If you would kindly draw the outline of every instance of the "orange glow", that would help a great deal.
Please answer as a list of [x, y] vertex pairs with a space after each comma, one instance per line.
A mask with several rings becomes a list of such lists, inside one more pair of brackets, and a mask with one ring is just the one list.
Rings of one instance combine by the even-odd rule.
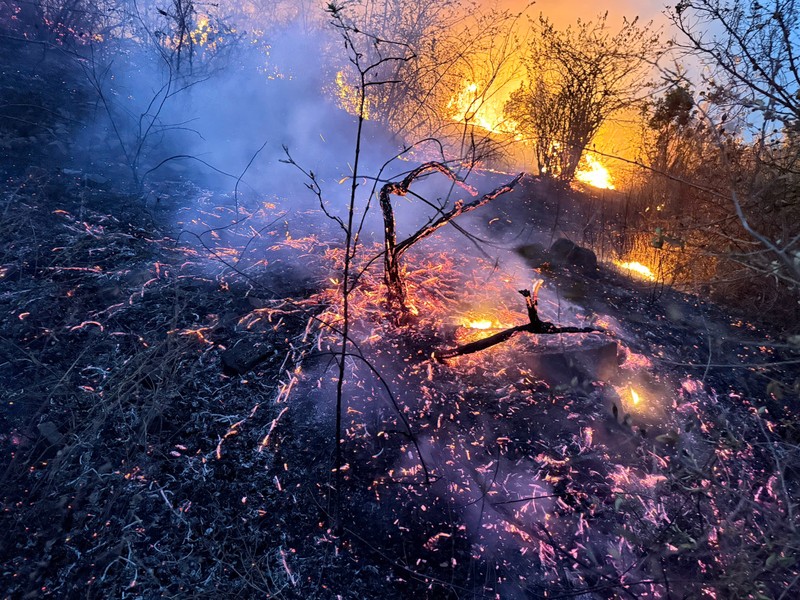
[[505, 324], [495, 317], [502, 316], [504, 322], [509, 315], [488, 315], [481, 311], [469, 311], [458, 319], [457, 324], [461, 327], [467, 329], [479, 330], [500, 329], [513, 326]]
[[628, 262], [614, 261], [614, 263], [618, 268], [623, 269], [642, 278], [654, 281], [657, 278], [650, 268], [638, 262], [634, 261]]
[[190, 33], [193, 43], [199, 46], [205, 46], [209, 44], [209, 34], [214, 32], [210, 25], [210, 21], [207, 15], [202, 14], [198, 16], [195, 30]]
[[473, 329], [490, 329], [493, 325], [492, 321], [488, 320], [476, 320], [478, 321], [473, 321], [468, 324], [469, 327]]
[[576, 170], [575, 175], [576, 180], [591, 186], [602, 189], [615, 189], [611, 176], [606, 167], [596, 158], [590, 154], [587, 154], [583, 157], [586, 164], [586, 169], [580, 169]]
[[641, 399], [638, 393], [632, 388], [630, 388], [630, 392], [632, 401], [634, 405], [638, 405], [640, 403]]
[[516, 134], [517, 122], [507, 118], [504, 113], [504, 107], [505, 97], [496, 100], [497, 94], [489, 95], [486, 90], [481, 90], [478, 84], [467, 80], [461, 92], [453, 96], [447, 104], [447, 108], [453, 110], [451, 117], [454, 121], [480, 127], [491, 133], [506, 134]]
[[362, 111], [361, 96], [360, 90], [355, 86], [350, 84], [347, 80], [346, 74], [343, 70], [336, 73], [335, 84], [341, 108], [352, 115], [359, 116], [359, 111], [363, 112], [360, 116], [366, 120], [370, 120], [370, 107], [369, 98], [365, 98]]

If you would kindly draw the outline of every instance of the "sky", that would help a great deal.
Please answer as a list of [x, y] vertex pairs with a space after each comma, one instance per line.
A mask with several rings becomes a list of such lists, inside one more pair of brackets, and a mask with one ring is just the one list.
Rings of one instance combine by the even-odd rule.
[[[578, 18], [590, 20], [608, 10], [610, 19], [625, 17], [632, 18], [638, 15], [641, 20], [647, 21], [652, 20], [657, 23], [664, 23], [662, 12], [668, 4], [668, 0], [609, 0], [599, 2], [595, 0], [537, 0], [530, 11], [532, 15], [543, 13], [558, 25], [565, 25], [574, 21]], [[518, 10], [522, 9], [527, 4], [527, 0], [500, 0], [499, 4], [503, 7]]]
[[[662, 30], [662, 39], [669, 38], [672, 33], [665, 12], [676, 4], [676, 0], [537, 0], [528, 12], [533, 16], [537, 16], [541, 13], [548, 17], [558, 28], [574, 23], [577, 19], [592, 20], [608, 10], [608, 22], [612, 25], [621, 21], [624, 16], [628, 21], [638, 16], [641, 23], [653, 22], [653, 28]], [[606, 124], [595, 138], [594, 142], [599, 150], [621, 156], [630, 156], [637, 142], [637, 126], [633, 123], [626, 123], [616, 120]], [[504, 8], [520, 10], [526, 6], [528, 0], [499, 0], [499, 4]]]

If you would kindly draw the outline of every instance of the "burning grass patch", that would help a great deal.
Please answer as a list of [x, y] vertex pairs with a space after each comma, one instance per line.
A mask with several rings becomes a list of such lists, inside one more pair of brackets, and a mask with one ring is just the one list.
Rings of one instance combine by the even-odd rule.
[[[586, 298], [567, 303], [559, 292], [575, 282], [557, 272], [530, 275], [546, 278], [539, 305], [543, 319], [575, 327], [598, 324], [609, 332], [540, 337], [523, 333], [489, 350], [439, 363], [431, 353], [526, 322], [517, 274], [477, 258], [467, 266], [433, 243], [416, 248], [405, 258], [405, 280], [417, 317], [398, 327], [387, 311], [381, 273], [367, 264], [381, 250], [364, 247], [353, 297], [353, 355], [347, 358], [342, 487], [333, 490], [333, 355], [339, 343], [341, 251], [316, 237], [256, 226], [264, 252], [233, 271], [223, 263], [244, 256], [225, 234], [188, 246], [117, 215], [103, 200], [64, 183], [75, 195], [43, 210], [43, 199], [20, 191], [4, 212], [3, 353], [2, 375], [9, 391], [3, 413], [2, 450], [9, 459], [3, 478], [3, 528], [10, 533], [2, 556], [4, 588], [19, 595], [32, 590], [67, 597], [90, 593], [253, 595], [327, 597], [331, 594], [492, 597], [516, 594], [657, 597], [710, 594], [773, 594], [796, 581], [798, 455], [785, 403], [736, 390], [760, 382], [763, 371], [736, 370], [741, 380], [707, 366], [708, 350], [696, 339], [705, 321], [709, 334], [738, 332], [721, 315], [676, 294], [667, 310], [648, 303], [647, 290], [611, 274], [599, 274]], [[543, 353], [561, 356], [608, 336], [619, 349], [614, 372], [604, 377], [561, 364], [568, 376], [550, 381], [547, 366], [530, 359]], [[222, 371], [222, 355], [239, 342], [264, 344], [269, 350], [251, 369], [230, 376]], [[730, 339], [716, 357], [748, 363], [766, 355]], [[232, 216], [222, 208], [197, 215], [197, 233]], [[342, 501], [342, 537], [328, 527], [337, 493]], [[291, 264], [315, 263], [298, 274]], [[490, 328], [463, 326], [486, 321]]]
[[[476, 260], [474, 270], [457, 269], [448, 255], [429, 251], [407, 261], [405, 277], [417, 318], [399, 328], [386, 313], [379, 277], [365, 272], [353, 296], [355, 341], [364, 361], [353, 358], [347, 369], [344, 464], [345, 534], [355, 561], [383, 560], [394, 569], [396, 585], [405, 586], [412, 580], [453, 595], [489, 583], [490, 590], [519, 590], [538, 595], [549, 593], [627, 594], [637, 597], [661, 597], [668, 593], [706, 593], [729, 585], [759, 593], [772, 589], [773, 580], [733, 578], [727, 574], [749, 552], [760, 556], [759, 530], [794, 526], [793, 493], [777, 485], [795, 467], [795, 451], [772, 457], [769, 419], [736, 396], [721, 396], [706, 384], [664, 365], [676, 357], [659, 342], [645, 342], [618, 320], [614, 333], [619, 340], [635, 339], [652, 361], [621, 342], [621, 370], [607, 377], [573, 377], [548, 385], [546, 371], [525, 359], [551, 345], [533, 336], [521, 336], [489, 350], [441, 365], [430, 359], [432, 350], [458, 340], [474, 340], [491, 333], [492, 327], [525, 321], [512, 282]], [[338, 322], [336, 287], [330, 287], [316, 304], [326, 306], [314, 351], [289, 400], [322, 414], [320, 428], [334, 416], [327, 357], [334, 353], [338, 337], [327, 327]], [[790, 564], [790, 534], [762, 567], [789, 584], [795, 575]], [[563, 354], [584, 342], [580, 336], [559, 335], [549, 350]], [[543, 309], [549, 314], [564, 314], [562, 304], [548, 294]], [[607, 319], [588, 309], [574, 313], [576, 322]], [[361, 536], [361, 523], [373, 523], [373, 536]], [[654, 313], [646, 325], [659, 332], [659, 316]], [[620, 285], [614, 277], [597, 282], [598, 286]], [[744, 519], [743, 506], [757, 503]], [[462, 327], [477, 322], [491, 327]]]

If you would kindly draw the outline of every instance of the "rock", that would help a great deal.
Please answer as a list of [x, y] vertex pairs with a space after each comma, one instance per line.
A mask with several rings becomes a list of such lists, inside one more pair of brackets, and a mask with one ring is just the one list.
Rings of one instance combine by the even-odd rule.
[[227, 373], [231, 374], [240, 375], [246, 373], [274, 354], [274, 349], [272, 345], [266, 342], [260, 341], [254, 341], [246, 339], [240, 339], [230, 348], [225, 351], [222, 355], [223, 370]]
[[577, 245], [573, 252], [572, 261], [574, 265], [580, 268], [593, 271], [597, 270], [598, 264], [596, 254], [591, 250]]
[[552, 245], [549, 252], [552, 262], [557, 265], [566, 266], [568, 265], [577, 267], [584, 270], [593, 271], [597, 269], [597, 258], [594, 252], [590, 249], [579, 246], [573, 242], [565, 238], [558, 238]]
[[63, 438], [63, 437], [58, 428], [52, 421], [46, 421], [38, 424], [37, 428], [39, 432], [47, 441], [51, 446], [59, 446]]
[[543, 245], [536, 243], [532, 243], [517, 247], [516, 252], [523, 257], [532, 268], [539, 268], [541, 267], [550, 260], [549, 255], [546, 249]]
[[560, 263], [567, 264], [570, 255], [574, 250], [577, 247], [575, 243], [568, 239], [564, 238], [558, 238], [551, 246], [549, 251], [552, 259]]
[[530, 346], [530, 351], [522, 357], [524, 364], [545, 381], [552, 385], [571, 384], [575, 379], [579, 382], [587, 380], [593, 381], [608, 380], [617, 374], [619, 366], [618, 353], [618, 344], [614, 340], [596, 336], [581, 338], [575, 337], [571, 334], [564, 334], [565, 341], [547, 340], [542, 336]]

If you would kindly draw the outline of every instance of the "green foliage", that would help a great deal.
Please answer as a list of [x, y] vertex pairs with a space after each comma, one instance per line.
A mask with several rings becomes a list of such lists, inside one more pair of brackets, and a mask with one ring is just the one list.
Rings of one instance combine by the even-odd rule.
[[680, 3], [670, 15], [680, 35], [673, 43], [677, 56], [699, 64], [697, 79], [691, 82], [681, 67], [665, 74], [669, 87], [661, 97], [648, 104], [643, 115], [643, 154], [650, 171], [637, 191], [636, 208], [643, 231], [656, 231], [650, 245], [662, 251], [673, 242], [664, 232], [679, 232], [686, 250], [680, 258], [684, 282], [707, 282], [714, 297], [763, 314], [771, 310], [780, 311], [782, 320], [796, 321], [800, 288], [800, 263], [795, 260], [799, 242], [796, 224], [800, 217], [800, 136], [796, 135], [800, 116], [799, 39], [795, 33], [800, 22], [800, 5], [792, 1], [774, 3], [769, 10], [761, 4], [706, 0], [690, 0]]

